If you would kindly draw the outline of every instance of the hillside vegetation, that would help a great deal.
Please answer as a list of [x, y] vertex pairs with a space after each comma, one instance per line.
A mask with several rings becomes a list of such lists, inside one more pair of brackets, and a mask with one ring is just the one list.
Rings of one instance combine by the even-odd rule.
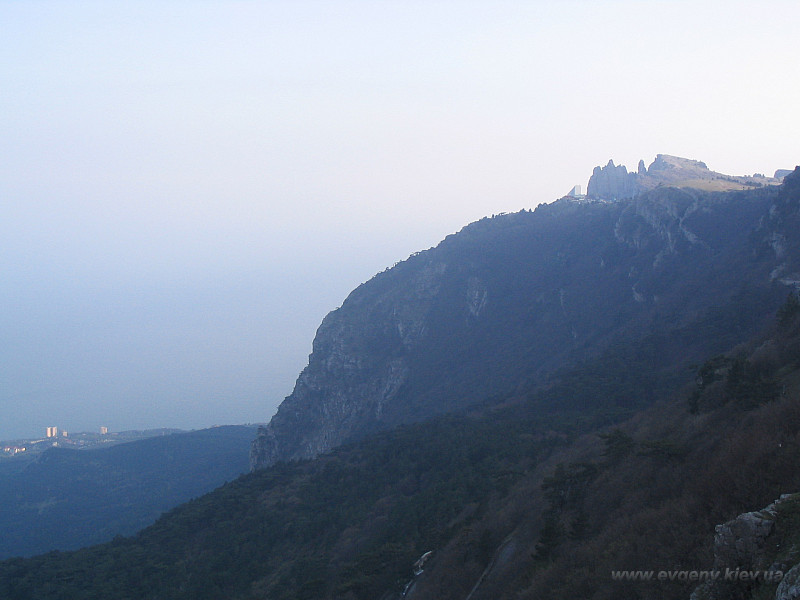
[[0, 558], [31, 555], [57, 549], [67, 550], [107, 541], [118, 535], [130, 535], [151, 524], [165, 511], [185, 501], [208, 492], [248, 470], [248, 449], [256, 430], [251, 426], [226, 426], [186, 433], [173, 434], [91, 450], [51, 448], [21, 470], [0, 475]]
[[[57, 553], [0, 564], [0, 596], [11, 599], [34, 598], [359, 598], [399, 597], [412, 578], [412, 565], [424, 552], [433, 551], [423, 573], [414, 580], [409, 598], [466, 598], [476, 585], [471, 598], [686, 598], [689, 584], [613, 582], [612, 569], [704, 568], [712, 563], [713, 526], [800, 487], [800, 311], [789, 308], [779, 324], [749, 345], [697, 367], [697, 380], [678, 397], [608, 428], [606, 415], [585, 413], [582, 423], [542, 416], [535, 408], [538, 397], [508, 399], [510, 406], [487, 408], [480, 416], [446, 417], [384, 433], [311, 461], [282, 463], [246, 476], [174, 510], [135, 537], [71, 553]], [[721, 361], [731, 366], [716, 370], [713, 383], [707, 371]]]
[[[696, 581], [615, 581], [614, 570], [708, 569], [717, 562], [714, 527], [800, 488], [800, 299], [793, 290], [800, 277], [800, 171], [778, 188], [714, 195], [662, 188], [627, 202], [586, 204], [563, 201], [537, 210], [480, 222], [357, 289], [321, 326], [309, 366], [271, 428], [260, 432], [261, 443], [283, 444], [294, 434], [296, 447], [320, 456], [268, 465], [170, 511], [140, 534], [89, 548], [0, 562], [0, 597], [12, 600], [101, 599], [474, 600], [564, 598], [687, 599]], [[800, 514], [788, 500], [776, 518], [778, 539], [767, 556], [789, 567], [800, 562]], [[755, 599], [775, 597], [775, 583], [742, 582], [718, 598]], [[384, 398], [378, 423], [367, 393]], [[312, 440], [319, 433], [336, 447], [326, 452]], [[446, 270], [429, 269], [447, 258]]]
[[[657, 188], [628, 201], [583, 203], [565, 199], [527, 211], [484, 219], [447, 238], [435, 248], [414, 255], [355, 289], [340, 307], [325, 317], [316, 335], [308, 365], [252, 449], [256, 469], [279, 460], [313, 457], [349, 439], [445, 413], [462, 410], [493, 396], [510, 394], [521, 386], [546, 385], [555, 373], [580, 363], [588, 363], [611, 349], [621, 358], [634, 347], [649, 344], [652, 368], [662, 372], [722, 351], [759, 331], [783, 300], [788, 286], [800, 281], [800, 233], [798, 176], [789, 176], [784, 185], [731, 193], [708, 193], [690, 189]], [[653, 400], [639, 393], [638, 405]]]

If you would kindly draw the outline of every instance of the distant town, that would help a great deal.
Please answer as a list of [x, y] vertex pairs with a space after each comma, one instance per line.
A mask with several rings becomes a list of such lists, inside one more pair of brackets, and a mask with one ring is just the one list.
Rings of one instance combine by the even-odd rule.
[[33, 457], [52, 447], [59, 447], [77, 449], [88, 449], [105, 446], [147, 438], [181, 432], [183, 430], [166, 428], [149, 430], [135, 430], [119, 432], [110, 432], [108, 426], [101, 426], [97, 432], [82, 432], [72, 434], [55, 426], [44, 427], [44, 436], [40, 438], [8, 440], [0, 442], [0, 460], [10, 458]]

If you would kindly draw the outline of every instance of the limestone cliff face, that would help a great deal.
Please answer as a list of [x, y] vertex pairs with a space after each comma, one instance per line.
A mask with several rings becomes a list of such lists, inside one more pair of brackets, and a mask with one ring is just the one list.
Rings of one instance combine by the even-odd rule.
[[[319, 327], [308, 364], [267, 427], [261, 429], [250, 453], [254, 469], [279, 461], [313, 457], [344, 442], [378, 430], [463, 409], [498, 394], [545, 382], [558, 369], [595, 355], [612, 344], [639, 339], [650, 331], [655, 318], [679, 331], [705, 312], [735, 301], [743, 280], [756, 282], [751, 294], [764, 316], [785, 299], [786, 289], [800, 280], [800, 190], [788, 191], [800, 178], [791, 175], [784, 186], [739, 194], [718, 194], [661, 186], [627, 201], [582, 203], [568, 198], [529, 211], [483, 219], [446, 238], [438, 247], [414, 255], [358, 287]], [[720, 348], [708, 347], [705, 336], [694, 336], [691, 342], [681, 341], [680, 360], [702, 360], [736, 340], [720, 340]], [[735, 334], [743, 336], [759, 324], [756, 319]]]
[[761, 219], [755, 233], [760, 237], [762, 247], [769, 247], [768, 252], [774, 254], [776, 265], [774, 269], [770, 274], [771, 279], [790, 287], [800, 290], [800, 261], [792, 249], [796, 243], [800, 226], [800, 172], [800, 166], [793, 173], [784, 177], [784, 183], [776, 201], [771, 205], [767, 214]]
[[592, 198], [599, 198], [611, 200], [616, 200], [634, 197], [640, 190], [637, 173], [629, 173], [624, 165], [616, 166], [611, 159], [608, 163], [605, 167], [595, 167], [588, 184], [587, 195]]
[[591, 198], [611, 201], [632, 198], [644, 192], [663, 186], [690, 188], [707, 191], [729, 191], [749, 189], [780, 184], [782, 178], [759, 175], [749, 176], [731, 176], [711, 171], [704, 162], [659, 153], [649, 167], [645, 168], [644, 161], [640, 161], [636, 172], [628, 172], [625, 166], [616, 166], [611, 159], [605, 167], [595, 167], [588, 184], [587, 196]]
[[[401, 287], [385, 286], [384, 279], [391, 279], [392, 275], [384, 273], [352, 293], [342, 307], [328, 314], [317, 331], [308, 365], [299, 376], [293, 393], [284, 401], [268, 426], [260, 431], [251, 451], [251, 463], [256, 466], [273, 463], [277, 460], [310, 457], [330, 449], [352, 436], [378, 428], [385, 419], [384, 411], [395, 399], [409, 376], [409, 355], [426, 335], [428, 313], [440, 290], [442, 277], [448, 268], [445, 262], [429, 261], [415, 269]], [[464, 291], [464, 311], [475, 312], [475, 291], [466, 285]]]

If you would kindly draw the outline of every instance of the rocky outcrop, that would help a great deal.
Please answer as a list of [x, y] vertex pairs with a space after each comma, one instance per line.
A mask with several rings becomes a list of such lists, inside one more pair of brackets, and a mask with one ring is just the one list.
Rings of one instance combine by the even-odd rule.
[[719, 569], [728, 568], [763, 569], [769, 566], [769, 560], [766, 555], [767, 539], [774, 530], [777, 514], [774, 502], [763, 510], [741, 514], [736, 518], [715, 528], [715, 561], [714, 568]]
[[[387, 273], [380, 275], [369, 285], [358, 287], [342, 306], [325, 317], [317, 332], [308, 365], [299, 376], [292, 394], [282, 404], [269, 424], [261, 428], [251, 450], [251, 464], [255, 467], [271, 464], [278, 460], [312, 457], [362, 433], [379, 428], [383, 420], [385, 408], [393, 402], [409, 376], [408, 356], [427, 333], [427, 315], [439, 291], [447, 266], [444, 262], [429, 262], [411, 275], [402, 288], [389, 287], [382, 290], [384, 279], [392, 277]], [[477, 316], [487, 299], [474, 277], [465, 288], [465, 306], [470, 315]]]
[[588, 183], [587, 194], [590, 198], [594, 198], [610, 200], [616, 200], [632, 198], [643, 190], [638, 183], [639, 176], [635, 173], [629, 173], [624, 165], [616, 166], [612, 159], [605, 167], [596, 167]]
[[641, 193], [663, 186], [683, 188], [692, 188], [707, 191], [730, 191], [748, 189], [780, 184], [782, 177], [767, 178], [762, 175], [746, 176], [729, 176], [709, 170], [706, 164], [699, 161], [659, 153], [647, 169], [644, 162], [640, 160], [636, 172], [628, 172], [625, 166], [616, 166], [611, 159], [605, 167], [596, 166], [589, 181], [587, 194], [589, 198], [611, 201], [632, 198]]
[[800, 259], [790, 250], [796, 242], [800, 228], [800, 166], [791, 173], [783, 178], [783, 184], [778, 199], [770, 208], [768, 214], [764, 216], [756, 230], [762, 241], [762, 247], [769, 248], [768, 252], [775, 254], [776, 268], [770, 273], [770, 278], [794, 289], [800, 290]]
[[800, 565], [796, 565], [798, 557], [798, 547], [785, 543], [798, 537], [796, 514], [800, 506], [800, 494], [786, 494], [762, 510], [745, 513], [715, 528], [713, 569], [709, 572], [715, 577], [701, 585], [691, 594], [691, 600], [734, 600], [754, 597], [755, 590], [777, 585], [776, 600], [788, 600], [800, 597]]
[[800, 563], [787, 572], [779, 584], [775, 596], [775, 600], [796, 600], [800, 599]]

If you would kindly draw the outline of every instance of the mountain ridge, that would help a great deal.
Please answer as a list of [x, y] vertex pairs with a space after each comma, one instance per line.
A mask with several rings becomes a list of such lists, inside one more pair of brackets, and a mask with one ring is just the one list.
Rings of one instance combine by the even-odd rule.
[[[254, 442], [250, 455], [253, 469], [282, 460], [312, 457], [350, 439], [389, 427], [463, 409], [494, 394], [505, 393], [522, 384], [542, 383], [564, 363], [590, 357], [611, 344], [639, 338], [658, 322], [687, 327], [716, 305], [733, 302], [743, 283], [752, 285], [753, 305], [763, 304], [760, 319], [782, 299], [780, 289], [800, 280], [800, 240], [796, 231], [782, 226], [770, 213], [783, 187], [771, 186], [725, 193], [661, 186], [627, 200], [612, 202], [579, 202], [565, 198], [537, 209], [482, 219], [445, 238], [437, 247], [415, 254], [355, 289], [338, 309], [326, 315], [315, 337], [312, 353], [293, 390]], [[710, 349], [697, 339], [684, 353], [697, 359]], [[760, 326], [754, 320], [739, 333], [743, 337]]]
[[[14, 600], [159, 598], [163, 600], [270, 599], [279, 600], [401, 600], [517, 600], [562, 598], [686, 600], [697, 584], [690, 581], [627, 581], [612, 578], [613, 571], [626, 570], [716, 568], [714, 527], [800, 488], [800, 311], [797, 293], [789, 296], [767, 327], [740, 347], [695, 367], [696, 407], [681, 393], [626, 420], [610, 422], [585, 410], [581, 419], [542, 415], [533, 396], [507, 408], [491, 407], [481, 416], [445, 416], [383, 432], [310, 460], [282, 462], [242, 477], [201, 498], [178, 507], [136, 536], [73, 552], [0, 562], [0, 596]], [[779, 515], [776, 542], [755, 558], [796, 565], [800, 526], [796, 508]], [[745, 582], [723, 597], [732, 600], [776, 597], [773, 583]], [[594, 373], [590, 383], [601, 383], [602, 373]], [[741, 568], [762, 568], [742, 562]]]
[[[525, 213], [484, 220], [445, 240], [437, 253], [421, 253], [361, 286], [330, 316], [314, 344], [306, 385], [317, 385], [318, 412], [341, 417], [324, 402], [328, 385], [344, 399], [354, 390], [385, 391], [386, 385], [371, 386], [373, 371], [389, 374], [394, 360], [406, 360], [409, 374], [381, 415], [431, 408], [428, 419], [380, 428], [373, 402], [336, 426], [363, 425], [319, 457], [288, 456], [171, 511], [138, 535], [82, 550], [0, 562], [0, 596], [14, 600], [84, 598], [339, 600], [473, 600], [574, 598], [685, 600], [696, 586], [689, 582], [619, 581], [610, 576], [617, 569], [697, 568], [715, 564], [714, 527], [800, 489], [800, 299], [795, 281], [800, 265], [800, 168], [779, 187], [717, 193], [661, 187], [626, 201], [585, 203], [565, 200]], [[778, 541], [790, 552], [769, 553], [769, 559], [799, 561], [790, 548], [800, 543], [800, 513], [789, 510]], [[328, 442], [312, 429], [279, 431], [278, 442]], [[731, 598], [775, 598], [775, 588], [744, 584]], [[563, 345], [549, 347], [552, 371], [528, 373], [543, 354], [534, 346], [555, 340]], [[479, 402], [461, 396], [489, 372], [495, 395], [472, 389]], [[289, 402], [283, 410], [301, 421], [308, 417], [302, 404]], [[405, 393], [428, 390], [417, 404], [397, 404]], [[414, 300], [401, 311], [397, 301]], [[452, 414], [432, 414], [441, 406]]]
[[612, 201], [631, 198], [661, 186], [669, 186], [719, 192], [728, 191], [738, 191], [780, 184], [785, 176], [792, 171], [777, 170], [772, 178], [760, 174], [750, 176], [733, 176], [711, 171], [704, 162], [665, 154], [658, 154], [653, 162], [647, 168], [643, 160], [639, 161], [637, 171], [628, 172], [624, 165], [615, 165], [612, 159], [604, 167], [596, 166], [588, 182], [587, 197]]

